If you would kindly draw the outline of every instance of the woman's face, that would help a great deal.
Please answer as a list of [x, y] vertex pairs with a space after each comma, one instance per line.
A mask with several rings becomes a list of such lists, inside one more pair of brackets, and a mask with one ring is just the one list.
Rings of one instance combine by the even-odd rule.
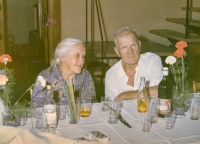
[[84, 64], [85, 57], [86, 53], [86, 49], [85, 49], [84, 45], [80, 44], [77, 44], [73, 46], [72, 49], [71, 49], [66, 57], [61, 58], [61, 65], [69, 71], [69, 73], [73, 73], [74, 75], [74, 73], [78, 74], [81, 73], [81, 70]]

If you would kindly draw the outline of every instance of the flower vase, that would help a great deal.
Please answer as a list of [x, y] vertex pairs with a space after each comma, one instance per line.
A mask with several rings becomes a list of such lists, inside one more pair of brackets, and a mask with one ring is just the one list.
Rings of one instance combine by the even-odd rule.
[[185, 91], [186, 92], [182, 93], [178, 91], [174, 93], [173, 91], [173, 110], [174, 114], [178, 117], [185, 117], [185, 112], [189, 111], [188, 110], [187, 98], [189, 94], [189, 92]]
[[5, 126], [12, 126], [16, 127], [19, 126], [20, 122], [20, 117], [17, 115], [10, 115], [6, 113], [6, 111], [5, 111], [3, 112], [2, 113], [2, 124]]

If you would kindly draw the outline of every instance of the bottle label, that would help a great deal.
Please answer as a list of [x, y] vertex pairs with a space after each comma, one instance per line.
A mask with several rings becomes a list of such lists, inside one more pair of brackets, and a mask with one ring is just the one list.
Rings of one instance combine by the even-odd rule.
[[56, 112], [52, 112], [54, 113], [46, 113], [47, 124], [56, 124]]
[[170, 111], [171, 111], [171, 99], [160, 99], [159, 102], [159, 114], [165, 115], [166, 114]]
[[56, 118], [57, 120], [56, 113], [56, 105], [52, 105], [51, 104], [47, 105], [44, 105], [44, 110], [46, 118], [47, 125], [48, 124], [56, 124]]

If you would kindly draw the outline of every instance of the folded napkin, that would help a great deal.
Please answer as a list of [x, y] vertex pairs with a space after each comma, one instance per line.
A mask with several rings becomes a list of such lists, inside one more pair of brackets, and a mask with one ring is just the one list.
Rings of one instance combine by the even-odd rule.
[[109, 142], [108, 141], [111, 139], [109, 138], [105, 135], [102, 133], [98, 131], [93, 131], [89, 132], [89, 134], [85, 137], [84, 138], [89, 140], [93, 140], [103, 143]]

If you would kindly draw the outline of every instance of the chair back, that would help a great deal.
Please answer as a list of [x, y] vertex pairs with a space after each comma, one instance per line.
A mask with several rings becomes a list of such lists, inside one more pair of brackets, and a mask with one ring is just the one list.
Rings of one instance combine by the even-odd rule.
[[200, 82], [197, 82], [193, 81], [193, 92], [195, 93], [196, 92], [200, 92]]
[[33, 89], [31, 87], [30, 92], [30, 96], [32, 100], [32, 93]]

